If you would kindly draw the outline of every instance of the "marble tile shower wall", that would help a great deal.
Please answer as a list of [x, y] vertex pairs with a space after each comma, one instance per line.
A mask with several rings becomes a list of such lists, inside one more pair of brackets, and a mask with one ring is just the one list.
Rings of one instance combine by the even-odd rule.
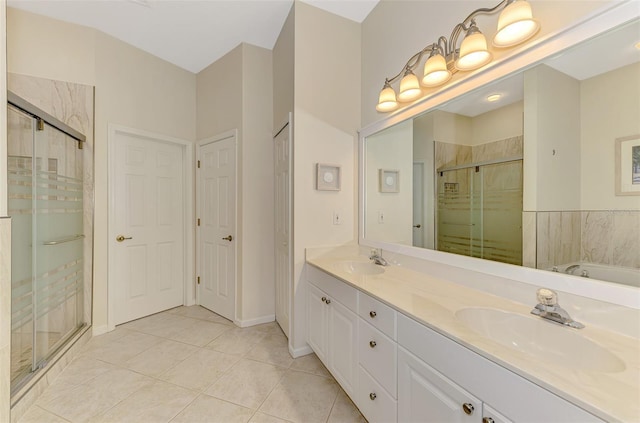
[[20, 97], [85, 135], [87, 139], [83, 151], [83, 165], [84, 231], [85, 237], [83, 242], [84, 254], [84, 322], [91, 322], [92, 297], [91, 293], [92, 283], [93, 208], [94, 198], [94, 88], [90, 86], [17, 74], [8, 73], [8, 89]]
[[523, 153], [523, 136], [518, 136], [473, 146], [457, 144], [435, 141], [435, 168], [438, 169], [445, 167], [450, 167], [499, 159], [517, 157], [522, 157]]
[[640, 211], [610, 210], [612, 211], [567, 211], [545, 212], [524, 212], [523, 221], [530, 222], [535, 215], [535, 233], [530, 230], [523, 231], [523, 240], [525, 245], [536, 245], [536, 268], [549, 269], [554, 266], [578, 261], [593, 263], [634, 268], [640, 268]]

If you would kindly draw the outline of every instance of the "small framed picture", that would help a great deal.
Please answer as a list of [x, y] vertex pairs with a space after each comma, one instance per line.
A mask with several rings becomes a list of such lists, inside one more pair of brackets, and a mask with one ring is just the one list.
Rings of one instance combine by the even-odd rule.
[[620, 196], [625, 195], [640, 195], [640, 135], [633, 135], [635, 136], [624, 137], [616, 139], [615, 154], [616, 160], [615, 167], [616, 171], [615, 175], [616, 181], [616, 195]]
[[379, 169], [379, 191], [385, 193], [395, 193], [399, 192], [399, 170], [395, 170]]
[[326, 191], [340, 191], [341, 187], [341, 170], [340, 166], [336, 165], [326, 164], [317, 163], [316, 189]]

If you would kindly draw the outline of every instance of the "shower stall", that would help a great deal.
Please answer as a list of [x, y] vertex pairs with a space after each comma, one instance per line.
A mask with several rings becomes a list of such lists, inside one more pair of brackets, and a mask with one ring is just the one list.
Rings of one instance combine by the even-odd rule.
[[522, 159], [505, 159], [480, 163], [455, 166], [438, 170], [437, 174], [436, 249], [443, 251], [518, 265], [522, 265], [522, 212], [523, 208], [522, 181]]
[[46, 365], [48, 360], [86, 325], [84, 307], [84, 281], [83, 214], [83, 147], [85, 136], [19, 97], [9, 92], [8, 119], [8, 197], [9, 214], [12, 218], [11, 333], [11, 394], [19, 390]]

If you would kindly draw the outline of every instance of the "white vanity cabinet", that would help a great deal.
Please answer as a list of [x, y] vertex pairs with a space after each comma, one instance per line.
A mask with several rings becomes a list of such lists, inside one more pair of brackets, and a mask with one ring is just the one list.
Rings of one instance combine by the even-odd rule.
[[381, 422], [395, 422], [397, 418], [397, 358], [396, 327], [397, 311], [364, 293], [358, 292], [358, 313], [360, 317], [358, 326], [359, 387], [356, 397], [356, 403], [367, 420], [372, 423]]
[[[570, 423], [603, 422], [595, 416], [503, 367], [498, 365], [439, 333], [399, 313], [398, 320], [399, 366], [398, 415], [399, 421], [468, 421], [488, 423], [515, 422], [522, 423], [557, 422]], [[414, 395], [421, 391], [427, 398], [429, 391], [439, 399], [432, 400], [439, 412], [446, 413], [451, 408], [451, 418], [431, 419], [429, 414], [403, 420], [406, 412], [409, 416], [424, 405], [425, 398]], [[465, 411], [464, 403], [473, 404], [474, 410], [469, 416]], [[452, 417], [457, 413], [459, 420]]]
[[345, 391], [349, 395], [353, 397], [356, 390], [358, 368], [357, 347], [356, 343], [357, 335], [358, 318], [356, 314], [357, 290], [317, 269], [308, 268], [307, 303], [308, 343]]
[[466, 391], [424, 362], [400, 346], [398, 354], [398, 371], [399, 375], [398, 386], [398, 422], [461, 422], [480, 422], [482, 418], [482, 401]]

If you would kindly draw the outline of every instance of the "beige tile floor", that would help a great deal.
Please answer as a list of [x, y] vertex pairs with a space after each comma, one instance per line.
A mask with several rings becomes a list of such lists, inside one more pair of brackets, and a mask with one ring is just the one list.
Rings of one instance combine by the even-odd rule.
[[288, 353], [286, 338], [275, 322], [248, 328], [239, 328], [218, 315], [198, 306], [177, 308], [119, 326], [115, 331], [93, 338], [76, 358], [58, 377], [21, 419], [20, 423], [94, 422], [177, 423], [215, 422], [228, 423], [240, 422], [263, 423], [294, 422], [306, 423], [323, 422], [365, 422], [364, 418], [314, 354], [293, 360]]

